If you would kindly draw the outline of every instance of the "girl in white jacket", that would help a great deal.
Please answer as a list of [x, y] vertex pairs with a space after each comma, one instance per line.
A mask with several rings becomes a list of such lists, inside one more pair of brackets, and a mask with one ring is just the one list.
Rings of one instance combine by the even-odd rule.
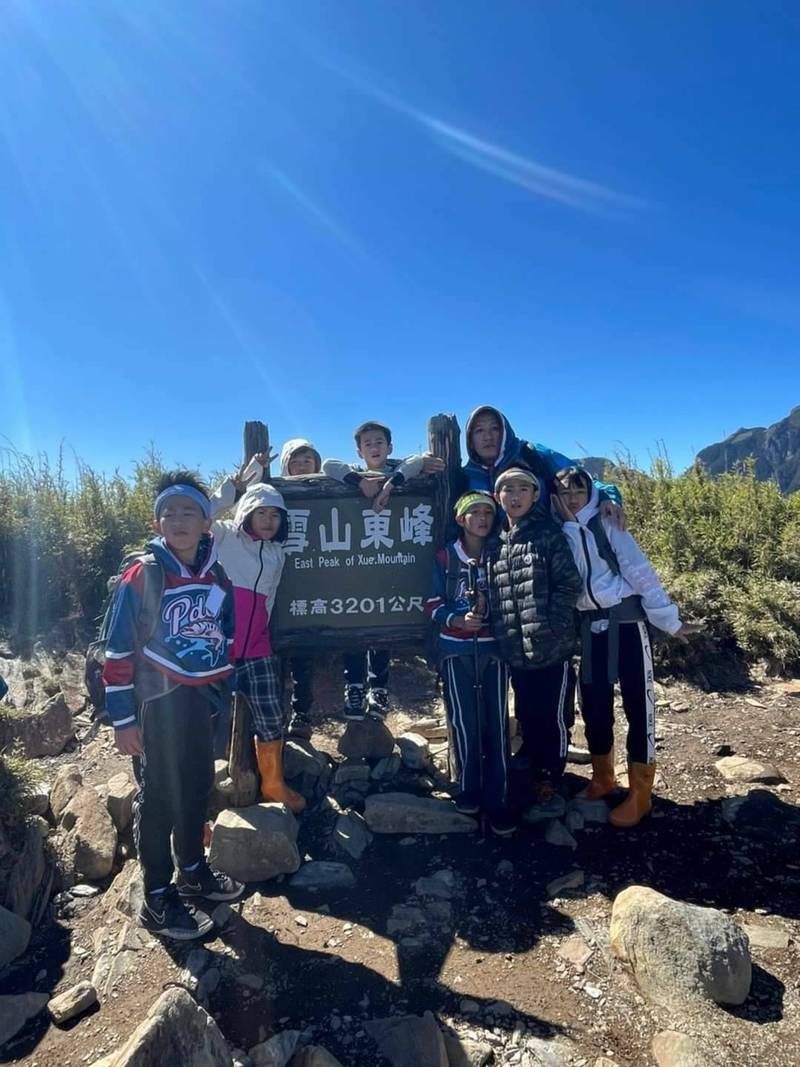
[[653, 664], [648, 624], [682, 640], [694, 629], [680, 622], [678, 607], [671, 602], [651, 564], [630, 533], [600, 517], [598, 492], [588, 471], [573, 466], [558, 471], [553, 481], [553, 509], [569, 542], [584, 585], [577, 605], [581, 620], [581, 702], [587, 740], [592, 757], [592, 783], [579, 795], [596, 800], [616, 789], [613, 724], [614, 683], [619, 680], [623, 706], [628, 723], [627, 741], [629, 777], [629, 796], [609, 814], [609, 822], [618, 827], [634, 827], [650, 810], [655, 768], [655, 710]]
[[[283, 747], [288, 719], [283, 709], [281, 672], [278, 658], [272, 652], [269, 622], [285, 560], [284, 544], [288, 530], [287, 510], [281, 494], [272, 486], [261, 482], [263, 475], [262, 457], [258, 456], [233, 479], [227, 479], [212, 497], [212, 528], [220, 560], [234, 587], [235, 609], [235, 633], [232, 657], [236, 665], [235, 688], [247, 701], [251, 712], [262, 799], [284, 803], [296, 814], [305, 808], [304, 798], [286, 785], [283, 776]], [[248, 481], [252, 481], [239, 499], [233, 520], [223, 520], [216, 516], [234, 505], [236, 494]]]

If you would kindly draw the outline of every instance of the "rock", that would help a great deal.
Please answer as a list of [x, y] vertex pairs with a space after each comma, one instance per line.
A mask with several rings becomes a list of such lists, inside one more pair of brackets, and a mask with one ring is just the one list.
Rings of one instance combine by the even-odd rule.
[[548, 843], [557, 847], [565, 847], [575, 850], [577, 847], [577, 842], [567, 828], [558, 819], [554, 819], [547, 823], [545, 834], [545, 841]]
[[443, 1036], [435, 1019], [431, 1012], [427, 1011], [421, 1016], [413, 1015], [380, 1019], [364, 1023], [364, 1028], [374, 1040], [380, 1051], [393, 1067], [448, 1067], [448, 1056]]
[[431, 758], [428, 742], [425, 737], [413, 732], [407, 732], [398, 737], [396, 742], [399, 749], [402, 763], [410, 770], [419, 771], [425, 770], [429, 766]]
[[104, 895], [102, 906], [105, 913], [116, 911], [129, 918], [134, 918], [138, 914], [143, 902], [143, 884], [138, 863], [134, 860], [128, 860], [115, 878]]
[[294, 816], [283, 804], [261, 803], [246, 808], [223, 811], [214, 824], [209, 859], [211, 865], [238, 880], [246, 882], [264, 880], [296, 871], [301, 863], [296, 843], [298, 826]]
[[363, 817], [355, 811], [347, 811], [337, 817], [332, 837], [333, 844], [355, 860], [359, 860], [371, 843], [373, 838]]
[[384, 723], [368, 716], [362, 721], [349, 721], [337, 745], [338, 750], [345, 758], [376, 760], [392, 755], [394, 747], [394, 738]]
[[526, 809], [523, 815], [523, 819], [526, 823], [533, 824], [547, 821], [563, 816], [567, 807], [566, 802], [562, 796], [558, 794], [554, 794], [545, 802], [531, 805]]
[[425, 896], [448, 900], [454, 896], [456, 885], [456, 878], [451, 870], [446, 869], [435, 872], [432, 876], [419, 878], [414, 884], [414, 892], [419, 896]]
[[585, 765], [590, 764], [592, 758], [589, 750], [577, 746], [569, 745], [568, 750], [567, 761], [574, 764]]
[[446, 800], [417, 796], [396, 792], [368, 796], [365, 807], [365, 819], [370, 829], [376, 833], [419, 834], [474, 833], [477, 825], [473, 819], [457, 812], [453, 804]]
[[365, 763], [353, 762], [348, 761], [339, 765], [333, 776], [333, 781], [334, 785], [339, 786], [359, 782], [369, 782], [371, 775], [371, 771], [369, 765]]
[[342, 1067], [340, 1061], [324, 1048], [317, 1045], [310, 1045], [295, 1054], [289, 1062], [288, 1067]]
[[50, 698], [40, 711], [27, 711], [17, 714], [0, 717], [0, 750], [8, 750], [17, 746], [27, 759], [59, 755], [74, 736], [75, 732], [72, 715], [62, 693], [58, 693]]
[[222, 976], [221, 971], [216, 968], [209, 968], [200, 978], [197, 984], [197, 998], [203, 1001], [207, 1001], [216, 991], [220, 983]]
[[615, 956], [631, 964], [634, 976], [643, 993], [656, 1003], [666, 1007], [678, 1007], [688, 998], [699, 998], [722, 1004], [742, 1004], [750, 991], [751, 965], [747, 936], [730, 918], [719, 911], [673, 900], [647, 887], [632, 886], [619, 893], [613, 904], [610, 929], [610, 944]]
[[548, 1039], [530, 1035], [525, 1038], [525, 1044], [535, 1057], [535, 1067], [565, 1067], [575, 1061], [577, 1050], [576, 1044], [567, 1038], [559, 1037]]
[[18, 1033], [26, 1023], [44, 1009], [48, 1003], [49, 997], [47, 993], [30, 992], [25, 994], [0, 996], [0, 1048]]
[[105, 805], [95, 790], [82, 786], [72, 798], [62, 813], [62, 827], [66, 830], [74, 848], [75, 873], [83, 879], [102, 879], [112, 872], [117, 843], [117, 831]]
[[159, 997], [144, 1020], [134, 1032], [122, 1048], [113, 1055], [109, 1067], [163, 1067], [174, 1064], [195, 1067], [232, 1067], [232, 1059], [226, 1042], [214, 1019], [182, 988], [170, 988]]
[[138, 786], [124, 770], [111, 778], [108, 783], [108, 792], [106, 798], [107, 809], [118, 832], [123, 832], [130, 825], [132, 816], [132, 804], [138, 790]]
[[185, 960], [184, 968], [192, 977], [197, 978], [208, 968], [212, 961], [213, 957], [211, 952], [205, 948], [200, 947], [191, 950]]
[[26, 821], [21, 845], [17, 851], [13, 867], [9, 875], [2, 904], [11, 911], [36, 923], [49, 897], [53, 870], [52, 863], [48, 863], [45, 842], [49, 832], [47, 821], [38, 817], [32, 817]]
[[743, 923], [742, 928], [747, 936], [751, 947], [769, 950], [783, 950], [789, 948], [789, 935], [787, 931], [777, 927], [758, 924]]
[[96, 886], [84, 883], [79, 883], [70, 888], [68, 892], [70, 896], [78, 899], [85, 898], [90, 898], [99, 895], [100, 889]]
[[560, 958], [580, 969], [584, 968], [593, 954], [593, 950], [580, 935], [572, 935], [558, 948], [558, 954]]
[[26, 951], [31, 937], [31, 924], [24, 918], [0, 906], [0, 971], [15, 959]]
[[387, 934], [391, 937], [401, 937], [427, 931], [428, 925], [428, 917], [422, 908], [403, 904], [394, 905], [387, 921]]
[[470, 998], [463, 998], [459, 1004], [459, 1010], [462, 1015], [477, 1015], [481, 1011], [478, 1002]]
[[287, 1030], [276, 1034], [268, 1040], [257, 1045], [249, 1050], [249, 1055], [254, 1067], [286, 1067], [301, 1042], [303, 1032], [296, 1030]]
[[55, 1023], [59, 1025], [82, 1014], [98, 1002], [97, 992], [94, 986], [88, 981], [82, 981], [50, 1000], [48, 1004], [48, 1009]]
[[312, 796], [318, 785], [329, 782], [330, 774], [330, 766], [327, 756], [314, 748], [310, 741], [291, 739], [286, 741], [283, 752], [285, 778], [296, 783], [304, 795]]
[[66, 764], [61, 767], [56, 774], [50, 790], [50, 807], [54, 817], [57, 821], [72, 798], [83, 784], [82, 775], [79, 768], [76, 764]]
[[494, 1053], [492, 1048], [489, 1044], [445, 1032], [443, 1036], [449, 1067], [486, 1067], [494, 1062]]
[[785, 777], [771, 765], [766, 765], [743, 756], [731, 755], [718, 760], [715, 764], [715, 768], [726, 780], [734, 782], [775, 784], [780, 784], [786, 781]]
[[603, 799], [594, 800], [575, 797], [570, 802], [568, 806], [568, 812], [576, 812], [581, 815], [585, 823], [604, 823], [608, 822], [609, 807]]
[[653, 1057], [658, 1067], [710, 1067], [710, 1062], [705, 1050], [701, 1049], [697, 1041], [685, 1034], [670, 1029], [656, 1034], [652, 1041], [652, 1049]]
[[583, 830], [585, 825], [585, 820], [583, 815], [576, 809], [568, 808], [564, 817], [564, 823], [567, 829], [571, 832]]
[[736, 832], [755, 839], [769, 841], [780, 845], [781, 849], [787, 849], [787, 837], [800, 836], [800, 808], [783, 802], [778, 796], [768, 790], [758, 789], [749, 791], [746, 796], [729, 797], [721, 802], [721, 816]]
[[30, 814], [45, 818], [50, 808], [50, 788], [46, 782], [40, 782], [35, 785], [30, 793], [26, 798], [25, 803], [26, 811]]
[[346, 864], [327, 861], [312, 861], [304, 864], [288, 881], [292, 888], [316, 892], [353, 889], [357, 883], [352, 871]]
[[371, 774], [371, 779], [375, 781], [382, 782], [388, 781], [394, 778], [400, 771], [402, 764], [401, 758], [398, 754], [393, 752], [392, 754], [379, 760], [372, 769]]
[[546, 894], [549, 899], [557, 896], [567, 890], [583, 887], [585, 879], [584, 873], [581, 869], [576, 869], [549, 882], [546, 887]]

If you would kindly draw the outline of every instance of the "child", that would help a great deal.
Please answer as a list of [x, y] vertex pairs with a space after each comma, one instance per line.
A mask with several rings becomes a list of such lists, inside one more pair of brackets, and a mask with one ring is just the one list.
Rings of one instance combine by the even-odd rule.
[[647, 623], [682, 640], [695, 628], [681, 624], [678, 608], [670, 601], [654, 570], [631, 535], [600, 516], [597, 490], [588, 472], [573, 466], [558, 471], [553, 482], [553, 509], [560, 518], [582, 580], [578, 606], [581, 622], [582, 651], [580, 685], [582, 711], [588, 745], [592, 756], [592, 781], [579, 795], [594, 799], [606, 796], [616, 789], [613, 724], [614, 683], [619, 679], [624, 711], [628, 722], [627, 744], [630, 788], [627, 799], [610, 813], [609, 821], [617, 827], [634, 827], [650, 810], [655, 768], [655, 718], [653, 664]]
[[[236, 669], [235, 688], [248, 702], [255, 735], [255, 746], [260, 778], [261, 795], [264, 800], [284, 803], [294, 813], [300, 813], [306, 806], [305, 798], [285, 784], [283, 776], [283, 747], [287, 724], [283, 704], [279, 661], [272, 651], [269, 622], [285, 560], [284, 544], [288, 531], [287, 511], [282, 496], [273, 486], [256, 481], [245, 490], [238, 503], [233, 521], [216, 519], [212, 528], [218, 543], [220, 558], [233, 584], [236, 607], [236, 624], [233, 658]], [[263, 458], [258, 456], [233, 479], [227, 479], [212, 498], [212, 515], [216, 516], [233, 505], [237, 489], [242, 487], [244, 478]]]
[[[144, 882], [144, 898], [138, 921], [149, 931], [180, 941], [204, 936], [214, 925], [208, 914], [185, 903], [193, 898], [227, 902], [240, 897], [244, 886], [207, 866], [202, 848], [207, 796], [213, 782], [212, 719], [216, 694], [213, 687], [230, 675], [229, 647], [233, 637], [233, 595], [217, 559], [216, 547], [210, 535], [210, 503], [206, 490], [194, 474], [178, 471], [162, 477], [154, 506], [152, 556], [135, 561], [123, 574], [115, 592], [103, 674], [107, 709], [114, 728], [117, 750], [133, 757], [139, 791], [134, 801], [134, 835]], [[142, 610], [147, 568], [160, 568], [159, 612], [145, 624]], [[178, 864], [177, 885], [173, 884], [173, 849]]]
[[[310, 715], [313, 698], [312, 682], [313, 676], [313, 657], [306, 654], [296, 654], [289, 657], [288, 664], [292, 680], [291, 715], [287, 737], [307, 740], [311, 738], [312, 728]], [[321, 458], [319, 453], [310, 441], [303, 439], [293, 439], [286, 442], [280, 451], [281, 477], [293, 477], [321, 473]]]
[[461, 530], [459, 538], [439, 551], [434, 562], [432, 594], [425, 611], [439, 628], [438, 655], [444, 684], [446, 708], [460, 768], [460, 794], [456, 800], [456, 808], [466, 815], [485, 810], [491, 830], [499, 836], [509, 836], [515, 828], [507, 807], [507, 706], [508, 668], [498, 657], [497, 644], [488, 626], [484, 546], [495, 522], [496, 503], [488, 493], [470, 491], [459, 498], [454, 507], [455, 520]]
[[554, 792], [565, 766], [573, 717], [574, 677], [570, 661], [576, 637], [575, 607], [581, 588], [580, 578], [566, 542], [544, 506], [540, 484], [535, 474], [526, 468], [512, 467], [501, 473], [496, 480], [496, 498], [505, 515], [502, 532], [492, 543], [488, 556], [491, 617], [501, 656], [509, 663], [515, 696], [515, 714], [520, 724], [523, 742], [521, 753], [530, 762], [535, 801], [556, 815], [563, 802]]
[[[365, 463], [365, 467], [347, 464], [337, 460], [325, 460], [322, 465], [323, 474], [359, 489], [363, 496], [373, 501], [372, 508], [377, 514], [385, 509], [392, 491], [409, 479], [424, 473], [436, 473], [444, 469], [444, 461], [430, 454], [409, 457], [402, 461], [389, 458], [392, 448], [391, 430], [383, 424], [369, 420], [355, 429], [354, 436], [358, 454]], [[390, 654], [387, 649], [361, 649], [344, 655], [345, 693], [344, 718], [351, 720], [364, 719], [365, 682], [367, 691], [367, 714], [382, 721], [388, 712], [388, 681]]]

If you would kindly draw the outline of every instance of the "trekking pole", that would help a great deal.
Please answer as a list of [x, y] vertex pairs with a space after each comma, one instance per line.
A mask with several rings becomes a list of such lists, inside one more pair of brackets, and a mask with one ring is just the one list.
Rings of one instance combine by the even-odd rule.
[[[484, 716], [483, 711], [483, 697], [478, 638], [478, 631], [473, 631], [473, 637], [474, 697], [477, 722], [477, 730], [479, 761], [479, 786], [481, 802], [479, 817], [479, 832], [485, 838], [485, 815], [483, 803], [484, 789], [484, 762], [483, 739]], [[479, 563], [471, 558], [468, 562], [468, 587], [466, 595], [471, 611], [475, 610], [479, 602], [478, 575]]]

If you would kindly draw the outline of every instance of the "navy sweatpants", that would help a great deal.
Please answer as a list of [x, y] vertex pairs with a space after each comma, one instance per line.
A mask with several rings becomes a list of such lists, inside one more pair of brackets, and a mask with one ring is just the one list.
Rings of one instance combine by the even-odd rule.
[[571, 730], [574, 720], [575, 675], [569, 659], [537, 669], [513, 670], [511, 676], [515, 697], [515, 714], [520, 725], [523, 742], [520, 754], [529, 760], [532, 783], [547, 782], [554, 784], [562, 777], [566, 764]]
[[445, 658], [442, 668], [446, 706], [460, 769], [460, 786], [462, 793], [475, 795], [488, 815], [502, 812], [507, 804], [508, 750], [507, 708], [509, 671], [506, 664], [487, 656], [478, 657], [481, 686], [481, 700], [480, 719], [477, 701], [474, 658], [471, 654]]
[[346, 653], [343, 657], [345, 682], [348, 686], [354, 684], [365, 685], [369, 689], [386, 689], [388, 684], [390, 653], [387, 649], [362, 649], [356, 652]]

